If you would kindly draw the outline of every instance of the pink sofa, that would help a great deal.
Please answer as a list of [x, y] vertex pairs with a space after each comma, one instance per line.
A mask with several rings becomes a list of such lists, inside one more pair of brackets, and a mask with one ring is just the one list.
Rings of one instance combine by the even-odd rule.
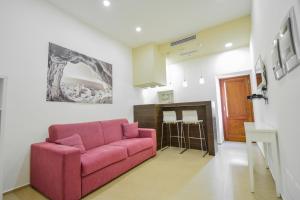
[[[53, 125], [49, 127], [49, 138], [44, 142], [31, 145], [31, 151], [30, 182], [33, 187], [52, 200], [77, 200], [141, 163], [146, 160], [156, 155], [156, 133], [154, 129], [138, 129], [139, 133], [138, 138], [124, 139], [122, 128], [123, 123], [129, 122], [125, 119], [114, 120], [62, 125]], [[85, 153], [81, 154], [79, 149], [74, 147], [55, 144], [56, 140], [72, 136], [75, 134], [79, 134], [86, 151]]]

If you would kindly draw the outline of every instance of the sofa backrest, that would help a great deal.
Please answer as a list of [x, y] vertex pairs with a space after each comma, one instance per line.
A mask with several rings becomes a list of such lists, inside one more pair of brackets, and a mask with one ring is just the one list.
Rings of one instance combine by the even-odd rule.
[[128, 120], [126, 119], [115, 119], [117, 120], [113, 120], [101, 121], [100, 123], [102, 127], [104, 138], [104, 143], [107, 144], [117, 141], [122, 140], [123, 138], [122, 124], [127, 123], [128, 123]]
[[68, 137], [73, 135], [74, 134], [78, 134], [80, 135], [85, 148], [87, 150], [100, 146], [104, 144], [104, 137], [102, 128], [100, 122], [87, 122], [83, 123], [67, 124], [51, 125], [49, 128], [49, 137], [47, 141], [51, 142], [55, 142], [58, 139], [60, 139]]

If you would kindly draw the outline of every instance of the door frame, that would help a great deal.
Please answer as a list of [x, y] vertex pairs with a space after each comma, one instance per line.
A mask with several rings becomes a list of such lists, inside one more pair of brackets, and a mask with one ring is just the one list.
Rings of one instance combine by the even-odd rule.
[[250, 70], [244, 70], [236, 72], [220, 74], [216, 75], [215, 78], [217, 104], [216, 107], [217, 110], [216, 111], [218, 118], [217, 117], [218, 123], [218, 128], [217, 126], [219, 136], [218, 137], [218, 144], [220, 144], [224, 143], [225, 139], [224, 134], [225, 133], [223, 120], [222, 107], [221, 95], [220, 88], [220, 79], [231, 78], [247, 75], [249, 75], [250, 76], [251, 92], [254, 93], [256, 86], [254, 80], [255, 77], [254, 74], [253, 70], [249, 69]]

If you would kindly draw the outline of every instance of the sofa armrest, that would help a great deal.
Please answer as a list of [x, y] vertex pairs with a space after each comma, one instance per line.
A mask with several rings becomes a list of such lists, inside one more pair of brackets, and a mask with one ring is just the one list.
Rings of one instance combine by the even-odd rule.
[[157, 146], [156, 131], [155, 129], [144, 128], [140, 128], [138, 129], [139, 131], [139, 137], [142, 138], [152, 138], [154, 146], [153, 144], [153, 155], [156, 155]]
[[80, 150], [76, 148], [62, 145], [58, 145], [53, 143], [44, 142], [42, 143], [32, 144], [31, 147], [30, 170], [30, 182], [32, 186], [51, 199], [60, 200], [77, 200], [81, 198], [81, 169], [80, 154]]

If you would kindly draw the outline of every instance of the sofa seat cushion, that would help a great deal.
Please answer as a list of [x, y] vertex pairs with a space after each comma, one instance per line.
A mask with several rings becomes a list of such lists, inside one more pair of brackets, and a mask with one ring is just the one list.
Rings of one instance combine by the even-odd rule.
[[104, 168], [114, 163], [118, 162], [127, 158], [127, 151], [125, 147], [119, 146], [105, 145], [90, 150], [86, 152], [87, 153], [81, 155], [82, 176], [85, 176], [99, 170]]
[[111, 143], [108, 145], [114, 146], [118, 146], [125, 147], [127, 148], [127, 152], [129, 156], [131, 156], [142, 151], [146, 149], [154, 147], [153, 146], [153, 140], [150, 138], [133, 138], [131, 139], [126, 139]]

